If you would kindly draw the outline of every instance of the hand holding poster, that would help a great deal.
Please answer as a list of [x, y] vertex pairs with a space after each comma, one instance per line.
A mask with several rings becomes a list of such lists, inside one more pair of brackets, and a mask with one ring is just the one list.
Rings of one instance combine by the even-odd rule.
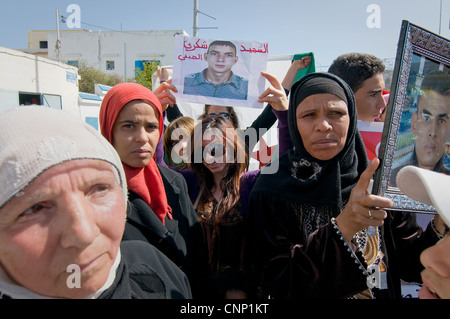
[[173, 83], [178, 89], [177, 98], [189, 102], [238, 107], [262, 108], [263, 104], [258, 102], [258, 98], [265, 89], [265, 80], [260, 73], [266, 70], [268, 54], [268, 43], [253, 41], [235, 41], [206, 39], [194, 37], [177, 36], [175, 42], [175, 58], [173, 70]]

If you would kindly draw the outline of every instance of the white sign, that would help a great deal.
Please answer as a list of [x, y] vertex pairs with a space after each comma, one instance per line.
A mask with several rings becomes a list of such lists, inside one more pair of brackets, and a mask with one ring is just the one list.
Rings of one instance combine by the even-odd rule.
[[177, 35], [175, 41], [175, 57], [173, 67], [172, 83], [178, 88], [177, 98], [183, 101], [204, 104], [239, 107], [262, 108], [263, 104], [258, 102], [258, 98], [263, 92], [265, 88], [265, 79], [261, 75], [261, 71], [266, 71], [268, 55], [268, 43], [253, 41], [218, 40], [193, 37], [188, 37]]

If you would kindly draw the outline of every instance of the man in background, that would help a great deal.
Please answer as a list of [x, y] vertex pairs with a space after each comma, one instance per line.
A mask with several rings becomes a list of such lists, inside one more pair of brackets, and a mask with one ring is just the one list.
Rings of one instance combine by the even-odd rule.
[[329, 68], [328, 72], [336, 75], [343, 79], [351, 88], [355, 96], [358, 115], [358, 120], [372, 122], [380, 116], [386, 106], [386, 103], [383, 97], [383, 92], [385, 85], [383, 74], [385, 70], [385, 66], [381, 60], [373, 55], [360, 53], [348, 53], [342, 55], [335, 59]]
[[385, 66], [381, 60], [373, 55], [361, 53], [348, 53], [340, 56], [334, 60], [328, 71], [342, 78], [350, 87], [354, 93], [358, 116], [358, 127], [364, 142], [369, 160], [378, 157], [384, 123], [381, 119], [383, 112], [386, 107], [386, 101], [383, 95], [387, 91], [384, 91], [385, 85], [383, 74], [385, 70]]

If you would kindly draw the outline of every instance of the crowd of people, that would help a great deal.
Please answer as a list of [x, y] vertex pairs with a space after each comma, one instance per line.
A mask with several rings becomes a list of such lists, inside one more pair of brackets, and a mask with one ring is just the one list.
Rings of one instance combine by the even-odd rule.
[[[173, 92], [178, 92], [164, 70], [157, 70], [162, 83], [153, 91], [137, 83], [122, 83], [110, 88], [100, 107], [100, 132], [63, 112], [39, 106], [18, 107], [0, 115], [0, 243], [0, 298], [148, 298], [239, 299], [344, 298], [367, 299], [401, 299], [401, 282], [423, 283], [420, 298], [450, 298], [449, 202], [444, 190], [449, 188], [450, 178], [444, 174], [431, 175], [423, 169], [397, 172], [397, 183], [405, 194], [437, 208], [437, 213], [426, 228], [419, 227], [414, 213], [393, 211], [391, 199], [369, 193], [369, 185], [380, 162], [378, 157], [369, 162], [357, 121], [379, 121], [386, 107], [383, 62], [372, 55], [351, 53], [338, 57], [327, 72], [312, 72], [295, 81], [295, 76], [311, 62], [310, 55], [294, 61], [281, 81], [269, 73], [260, 73], [269, 84], [258, 100], [267, 105], [249, 128], [242, 129], [232, 106], [206, 105], [199, 120], [184, 116], [178, 110]], [[249, 155], [259, 139], [259, 128], [268, 129], [278, 121], [278, 155], [259, 170], [249, 170]], [[442, 132], [448, 132], [448, 79], [438, 93], [428, 94], [436, 103], [426, 104], [434, 111], [418, 111], [413, 126], [420, 117], [435, 118]], [[216, 55], [230, 51], [226, 42], [214, 43]], [[434, 79], [423, 83], [442, 82]]]

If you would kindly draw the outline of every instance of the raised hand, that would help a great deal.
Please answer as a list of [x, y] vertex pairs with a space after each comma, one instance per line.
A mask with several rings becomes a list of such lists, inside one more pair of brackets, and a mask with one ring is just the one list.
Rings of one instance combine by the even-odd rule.
[[154, 92], [161, 104], [164, 112], [170, 104], [170, 106], [172, 106], [176, 103], [176, 99], [174, 95], [170, 91], [177, 92], [178, 92], [177, 88], [173, 85], [172, 84], [172, 79], [170, 79], [160, 84], [158, 87]]
[[391, 200], [381, 196], [369, 194], [368, 189], [371, 179], [379, 164], [379, 158], [374, 158], [364, 172], [362, 173], [358, 182], [353, 189], [350, 196], [349, 201], [343, 211], [335, 218], [340, 230], [346, 239], [350, 241], [356, 233], [369, 226], [382, 226], [387, 215], [384, 208], [390, 208], [393, 204]]
[[258, 98], [258, 102], [263, 103], [265, 102], [270, 104], [275, 110], [280, 111], [284, 111], [288, 109], [289, 104], [288, 99], [284, 90], [284, 89], [278, 79], [273, 75], [265, 72], [261, 72], [261, 75], [267, 79], [272, 86], [268, 87]]

